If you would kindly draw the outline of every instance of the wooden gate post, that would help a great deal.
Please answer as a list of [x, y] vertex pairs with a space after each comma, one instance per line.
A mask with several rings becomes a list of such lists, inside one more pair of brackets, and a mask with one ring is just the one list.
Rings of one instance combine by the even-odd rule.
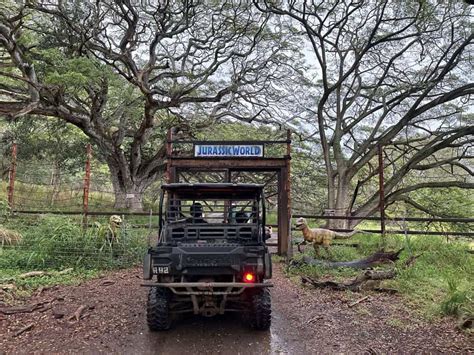
[[278, 180], [278, 184], [279, 188], [278, 193], [279, 196], [278, 201], [278, 254], [283, 256], [290, 257], [292, 256], [291, 229], [291, 179], [290, 175], [291, 171], [290, 161], [291, 157], [291, 131], [287, 130], [287, 147], [285, 159], [285, 167], [280, 169]]
[[83, 194], [83, 228], [87, 230], [88, 209], [89, 195], [90, 185], [91, 165], [92, 151], [91, 144], [87, 144], [86, 152], [86, 161], [84, 181]]
[[287, 177], [285, 183], [285, 188], [287, 196], [287, 212], [288, 224], [287, 246], [287, 257], [290, 258], [293, 256], [292, 238], [291, 227], [292, 211], [291, 188], [291, 147], [292, 133], [289, 128], [287, 131], [287, 145], [286, 168], [286, 173]]
[[166, 166], [165, 179], [166, 183], [170, 183], [171, 181], [171, 160], [170, 162], [172, 151], [172, 132], [170, 128], [167, 133], [166, 140]]
[[9, 176], [8, 197], [8, 205], [11, 211], [13, 211], [14, 207], [14, 187], [16, 175], [17, 161], [17, 144], [13, 143], [12, 147], [11, 160], [11, 164], [9, 172]]
[[175, 167], [173, 167], [172, 159], [173, 155], [173, 142], [176, 130], [174, 126], [168, 130], [167, 134], [166, 143], [166, 163], [165, 182], [168, 183], [173, 183], [178, 182], [178, 175]]

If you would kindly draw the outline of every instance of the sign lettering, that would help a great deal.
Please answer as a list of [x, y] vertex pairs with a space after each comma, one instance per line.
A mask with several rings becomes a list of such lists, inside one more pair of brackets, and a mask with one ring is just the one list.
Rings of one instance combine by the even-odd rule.
[[194, 156], [197, 157], [263, 157], [263, 145], [203, 145], [195, 145], [194, 150]]

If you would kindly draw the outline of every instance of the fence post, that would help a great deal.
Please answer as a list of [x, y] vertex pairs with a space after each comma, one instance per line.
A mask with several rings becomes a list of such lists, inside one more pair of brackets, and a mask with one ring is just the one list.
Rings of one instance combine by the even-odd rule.
[[385, 244], [385, 204], [384, 181], [384, 173], [383, 152], [383, 148], [381, 144], [378, 147], [379, 174], [379, 202], [380, 218], [380, 222], [382, 238], [383, 244]]
[[11, 160], [11, 166], [9, 172], [9, 176], [8, 197], [8, 205], [11, 211], [13, 211], [14, 207], [14, 187], [16, 175], [17, 159], [17, 144], [13, 143], [12, 147]]
[[291, 148], [292, 133], [289, 128], [287, 131], [287, 137], [286, 158], [287, 180], [285, 184], [288, 205], [287, 206], [288, 210], [287, 214], [289, 219], [288, 224], [287, 256], [289, 258], [293, 258], [293, 247], [292, 240], [291, 223], [292, 219], [291, 190]]
[[91, 144], [87, 144], [86, 153], [87, 151], [86, 161], [84, 181], [83, 194], [83, 229], [87, 229], [88, 207], [89, 198], [90, 182], [91, 169], [90, 164], [92, 155], [92, 151]]

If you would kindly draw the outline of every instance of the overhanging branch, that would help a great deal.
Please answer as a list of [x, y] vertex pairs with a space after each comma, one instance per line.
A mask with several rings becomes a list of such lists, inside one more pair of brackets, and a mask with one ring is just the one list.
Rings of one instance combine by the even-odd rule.
[[415, 184], [407, 187], [396, 190], [386, 196], [387, 202], [397, 200], [401, 196], [407, 193], [421, 189], [430, 188], [448, 188], [455, 187], [465, 189], [474, 189], [474, 183], [458, 181], [436, 181], [432, 182], [427, 182]]

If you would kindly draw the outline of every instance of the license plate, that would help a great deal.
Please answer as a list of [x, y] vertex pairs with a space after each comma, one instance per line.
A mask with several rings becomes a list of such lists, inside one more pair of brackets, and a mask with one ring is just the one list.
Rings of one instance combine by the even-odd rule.
[[158, 267], [160, 266], [155, 266], [154, 269], [154, 273], [157, 274], [169, 274], [169, 268], [168, 266]]

